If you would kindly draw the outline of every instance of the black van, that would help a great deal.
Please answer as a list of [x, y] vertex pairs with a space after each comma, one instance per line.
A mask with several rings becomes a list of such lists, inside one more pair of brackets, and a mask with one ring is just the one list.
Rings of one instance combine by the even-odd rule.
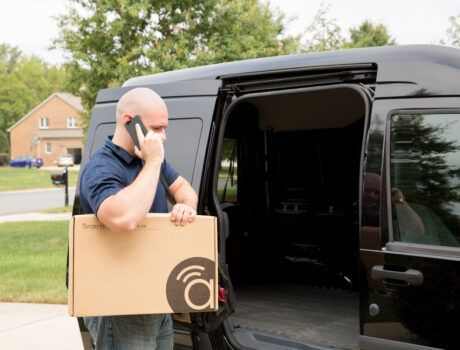
[[[163, 97], [169, 109], [168, 141], [165, 146], [167, 159], [199, 192], [199, 213], [218, 216], [219, 225], [219, 252], [233, 282], [236, 311], [210, 333], [195, 325], [203, 317], [192, 315], [192, 325], [177, 321], [175, 335], [177, 349], [417, 349], [460, 349], [460, 207], [460, 49], [435, 46], [399, 46], [273, 57], [213, 65], [133, 78], [119, 88], [106, 89], [99, 92], [87, 136], [82, 161], [82, 167], [114, 130], [116, 102], [127, 90], [141, 86], [153, 89]], [[88, 344], [88, 334], [80, 321], [84, 342]], [[79, 214], [78, 192], [73, 214]]]

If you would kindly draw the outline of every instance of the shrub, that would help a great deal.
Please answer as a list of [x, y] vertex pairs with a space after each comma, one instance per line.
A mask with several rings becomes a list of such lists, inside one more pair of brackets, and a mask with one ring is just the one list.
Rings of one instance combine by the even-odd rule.
[[9, 155], [6, 153], [0, 153], [0, 166], [3, 166], [8, 165], [9, 161]]

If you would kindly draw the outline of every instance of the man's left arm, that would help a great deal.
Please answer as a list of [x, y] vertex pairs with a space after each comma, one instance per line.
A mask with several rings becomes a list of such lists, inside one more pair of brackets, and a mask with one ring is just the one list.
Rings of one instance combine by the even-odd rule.
[[195, 191], [186, 179], [180, 176], [169, 186], [168, 190], [174, 199], [176, 203], [173, 208], [171, 212], [171, 220], [177, 225], [184, 225], [188, 222], [192, 222], [196, 215], [198, 197]]

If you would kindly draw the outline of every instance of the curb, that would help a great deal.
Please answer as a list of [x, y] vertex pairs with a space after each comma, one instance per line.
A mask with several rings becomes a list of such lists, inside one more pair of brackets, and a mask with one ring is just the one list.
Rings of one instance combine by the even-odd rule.
[[[57, 186], [53, 187], [48, 187], [31, 189], [17, 190], [0, 191], [0, 195], [5, 194], [6, 194], [27, 193], [45, 191], [60, 190], [64, 191], [64, 186]], [[69, 185], [69, 191], [74, 190], [77, 188], [74, 186], [70, 187]]]
[[0, 223], [10, 222], [33, 221], [53, 221], [66, 220], [70, 220], [72, 214], [71, 212], [63, 213], [58, 213], [54, 214], [44, 213], [33, 212], [31, 213], [16, 214], [6, 215], [0, 216]]

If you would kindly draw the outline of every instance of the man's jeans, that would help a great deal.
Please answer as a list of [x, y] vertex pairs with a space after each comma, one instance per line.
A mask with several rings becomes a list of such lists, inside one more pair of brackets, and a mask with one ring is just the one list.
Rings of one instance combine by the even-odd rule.
[[155, 315], [140, 315], [118, 316], [90, 317], [85, 317], [84, 320], [86, 326], [90, 332], [97, 350], [126, 350], [130, 349], [142, 350], [146, 349], [153, 350], [169, 350], [173, 349], [173, 330], [171, 314], [157, 314]]

